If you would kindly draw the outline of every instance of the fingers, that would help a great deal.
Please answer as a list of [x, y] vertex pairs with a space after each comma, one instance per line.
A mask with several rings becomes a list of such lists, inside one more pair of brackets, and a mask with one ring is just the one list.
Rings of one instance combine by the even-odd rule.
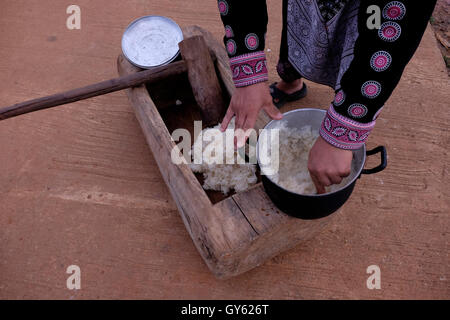
[[227, 128], [230, 122], [234, 115], [234, 111], [232, 109], [231, 105], [230, 105], [222, 122], [220, 128], [220, 129], [223, 133]]
[[336, 184], [342, 184], [343, 178], [350, 175], [353, 155], [351, 150], [338, 149], [327, 142], [319, 136], [310, 152], [308, 162], [308, 169], [312, 179], [316, 187], [318, 194], [326, 193], [325, 187], [326, 187]]
[[276, 108], [272, 102], [271, 103], [267, 103], [263, 108], [266, 113], [273, 119], [275, 120], [279, 120], [283, 117], [281, 112]]
[[244, 146], [249, 134], [247, 130], [253, 128], [256, 121], [257, 113], [248, 115], [246, 112], [241, 112], [235, 113], [231, 105], [230, 105], [219, 129], [223, 132], [226, 130], [233, 117], [235, 117], [235, 136], [234, 143], [236, 148], [240, 148]]
[[315, 175], [311, 174], [310, 175], [312, 180], [316, 188], [317, 192], [317, 194], [324, 194], [326, 192], [325, 187], [323, 184]]
[[331, 184], [340, 184], [342, 181], [343, 179], [344, 178], [338, 175], [329, 175], [327, 176], [328, 178], [331, 182]]
[[244, 128], [243, 130], [243, 125], [235, 129], [235, 138], [236, 136], [235, 143], [235, 147], [238, 149], [243, 147], [244, 145], [245, 147], [245, 143], [248, 137], [247, 132]]
[[246, 113], [242, 112], [238, 113], [237, 112], [235, 119], [235, 129], [243, 129], [246, 117]]
[[237, 121], [236, 130], [237, 128], [236, 135], [237, 136], [236, 143], [236, 147], [239, 148], [243, 147], [251, 134], [256, 122], [258, 116], [258, 112], [250, 112], [246, 114], [245, 119], [241, 126], [241, 121], [236, 120]]
[[272, 99], [266, 84], [262, 83], [259, 83], [245, 87], [237, 88], [235, 93], [233, 94], [231, 102], [220, 128], [224, 133], [234, 115], [235, 119], [235, 146], [238, 148], [243, 147], [251, 131], [247, 131], [253, 128], [260, 110], [263, 108], [272, 119], [281, 119], [282, 115], [280, 111], [276, 109], [272, 102]]
[[347, 169], [343, 169], [339, 171], [339, 175], [343, 178], [348, 177], [351, 173], [351, 169], [349, 168], [345, 168]]
[[254, 112], [256, 113], [249, 113], [246, 118], [244, 123], [243, 128], [245, 130], [253, 129], [254, 127], [258, 116], [258, 112]]
[[310, 175], [316, 187], [318, 195], [319, 194], [325, 193], [325, 187], [328, 187], [332, 185], [336, 185], [342, 183], [343, 179], [344, 178], [350, 175], [350, 171], [342, 171], [342, 173], [327, 173], [313, 170], [313, 172], [310, 171]]

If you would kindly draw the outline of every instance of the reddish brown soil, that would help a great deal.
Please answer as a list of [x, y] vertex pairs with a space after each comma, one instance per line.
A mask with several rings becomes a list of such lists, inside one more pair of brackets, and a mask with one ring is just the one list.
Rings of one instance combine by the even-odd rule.
[[438, 0], [434, 11], [431, 19], [431, 23], [435, 32], [439, 47], [442, 53], [443, 58], [446, 64], [448, 73], [450, 77], [450, 0]]
[[[449, 221], [449, 117], [448, 104], [450, 100], [449, 79], [432, 31], [428, 29], [417, 53], [407, 68], [400, 84], [387, 104], [368, 143], [369, 148], [379, 145], [388, 146], [389, 167], [379, 174], [361, 177], [353, 195], [326, 230], [313, 239], [234, 279], [219, 281], [212, 276], [193, 245], [155, 163], [124, 93], [120, 92], [0, 122], [0, 299], [45, 298], [76, 299], [100, 298], [111, 299], [138, 298], [161, 299], [294, 299], [341, 298], [389, 299], [450, 298]], [[182, 25], [197, 24], [209, 30], [220, 40], [223, 33], [215, 1], [77, 0], [82, 10], [82, 30], [68, 30], [65, 25], [67, 2], [50, 0], [32, 1], [3, 1], [0, 14], [0, 105], [6, 105], [115, 77], [122, 33], [130, 21], [145, 14], [167, 15]], [[281, 1], [269, 0], [270, 21], [267, 44], [271, 82], [278, 79], [275, 70], [281, 31]], [[309, 97], [287, 107], [327, 107], [332, 98], [331, 89], [309, 83]], [[78, 265], [81, 269], [81, 290], [71, 291], [66, 286], [68, 265]], [[381, 269], [381, 290], [368, 290], [366, 268], [377, 264]], [[370, 159], [368, 166], [376, 165], [376, 159]]]

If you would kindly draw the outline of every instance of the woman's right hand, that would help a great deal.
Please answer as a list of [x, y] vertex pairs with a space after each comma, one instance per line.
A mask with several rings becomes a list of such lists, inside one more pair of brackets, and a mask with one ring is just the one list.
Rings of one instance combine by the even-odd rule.
[[244, 146], [248, 135], [242, 133], [250, 129], [253, 129], [260, 111], [262, 109], [273, 119], [278, 120], [282, 119], [282, 113], [274, 106], [270, 92], [266, 82], [261, 82], [249, 86], [237, 88], [236, 89], [232, 97], [226, 114], [221, 125], [221, 130], [225, 131], [234, 115], [235, 117], [235, 129], [239, 129], [237, 136], [237, 148], [240, 148]]

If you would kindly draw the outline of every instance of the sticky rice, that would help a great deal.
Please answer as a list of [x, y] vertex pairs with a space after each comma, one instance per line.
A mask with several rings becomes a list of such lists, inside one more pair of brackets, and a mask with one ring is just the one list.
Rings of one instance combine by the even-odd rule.
[[[319, 135], [318, 130], [314, 130], [311, 126], [305, 126], [298, 128], [287, 127], [286, 121], [280, 120], [271, 129], [279, 129], [279, 158], [278, 163], [274, 163], [275, 167], [279, 166], [277, 173], [272, 175], [268, 175], [268, 178], [285, 189], [292, 192], [305, 195], [318, 193], [309, 173], [308, 164], [309, 153], [313, 146]], [[347, 179], [344, 179], [341, 184], [331, 186], [326, 188], [326, 192], [331, 192], [337, 190], [346, 183]]]
[[[237, 160], [240, 155], [234, 148], [232, 152], [226, 152], [226, 133], [219, 130], [220, 124], [212, 128], [207, 128], [202, 131], [202, 135], [198, 136], [192, 147], [191, 152], [192, 159], [202, 159], [201, 165], [193, 162], [189, 165], [194, 172], [202, 173], [204, 178], [203, 187], [206, 190], [211, 190], [220, 191], [225, 194], [229, 193], [232, 189], [236, 192], [240, 192], [244, 191], [257, 182], [256, 167], [254, 164], [244, 163], [245, 161], [241, 158], [240, 165]], [[235, 129], [234, 117], [227, 129]], [[213, 159], [223, 159], [221, 164], [213, 163]], [[209, 141], [205, 141], [204, 136], [210, 136]], [[220, 154], [210, 152], [212, 148]], [[198, 148], [201, 143], [203, 149]]]

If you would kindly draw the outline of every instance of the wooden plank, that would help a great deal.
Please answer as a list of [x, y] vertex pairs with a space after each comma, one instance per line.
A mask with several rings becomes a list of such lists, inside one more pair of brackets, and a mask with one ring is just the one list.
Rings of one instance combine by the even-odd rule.
[[[293, 247], [301, 241], [307, 240], [320, 231], [326, 226], [331, 219], [327, 217], [322, 219], [308, 220], [297, 219], [287, 215], [280, 211], [273, 203], [265, 192], [262, 183], [244, 192], [239, 193], [233, 196], [233, 197], [240, 209], [241, 209], [252, 226], [260, 235], [267, 233], [272, 233], [279, 228], [285, 235], [279, 238], [272, 236], [271, 240], [274, 244], [278, 242], [285, 242], [291, 239], [295, 242], [291, 243]], [[296, 226], [293, 228], [290, 226]]]
[[265, 192], [261, 183], [246, 191], [233, 195], [234, 200], [244, 213], [254, 229], [260, 234], [271, 231], [273, 228], [277, 227], [281, 224], [283, 224], [296, 221], [296, 219], [292, 218], [280, 211], [270, 199]]
[[187, 66], [188, 75], [195, 98], [202, 112], [202, 116], [203, 120], [207, 126], [213, 125], [218, 123], [221, 117], [225, 112], [226, 107], [223, 100], [222, 92], [208, 48], [206, 43], [202, 36], [192, 36], [182, 41], [179, 45], [182, 57]]
[[[142, 130], [157, 162], [162, 175], [176, 203], [185, 224], [197, 248], [209, 266], [213, 267], [225, 247], [223, 233], [217, 219], [218, 212], [214, 209], [197, 180], [187, 165], [174, 165], [171, 160], [171, 152], [175, 145], [164, 123], [144, 86], [128, 89], [127, 94], [134, 109]], [[118, 59], [118, 68], [121, 75], [131, 74], [138, 71], [121, 54]], [[205, 230], [205, 226], [209, 226], [210, 230]], [[210, 236], [213, 231], [214, 235]]]
[[[234, 257], [231, 253], [236, 247], [245, 246], [248, 241], [252, 240], [255, 234], [248, 222], [233, 202], [227, 201], [214, 207], [187, 164], [175, 165], [171, 160], [171, 151], [175, 145], [165, 124], [145, 87], [142, 86], [126, 90], [131, 104], [135, 110], [136, 115], [144, 134], [157, 162], [162, 175], [176, 203], [184, 223], [193, 241], [210, 270], [218, 277], [225, 278], [234, 274]], [[129, 74], [138, 70], [120, 55], [118, 59], [119, 74]]]
[[224, 84], [230, 96], [231, 96], [235, 89], [232, 79], [231, 71], [229, 65], [229, 59], [225, 49], [222, 44], [219, 43], [210, 32], [200, 27], [195, 25], [183, 27], [183, 34], [185, 38], [201, 35], [204, 39], [210, 51], [211, 55], [216, 56], [216, 66], [220, 75], [220, 77]]
[[[197, 26], [188, 26], [183, 29], [183, 33], [185, 37], [188, 37], [196, 35], [202, 35], [211, 51], [216, 57], [216, 64], [217, 68], [225, 87], [227, 90], [230, 97], [232, 96], [236, 88], [232, 79], [231, 71], [229, 65], [229, 59], [225, 49], [223, 45], [218, 42], [210, 32]], [[259, 134], [259, 130], [264, 128], [267, 123], [271, 120], [269, 116], [262, 110], [259, 114], [255, 124], [255, 129]]]
[[[240, 248], [249, 246], [251, 242], [257, 238], [258, 234], [247, 220], [245, 216], [237, 204], [231, 196], [218, 203], [215, 206], [221, 213], [223, 228], [230, 248], [233, 248], [233, 251]], [[231, 254], [231, 250], [227, 255], [228, 256]]]

